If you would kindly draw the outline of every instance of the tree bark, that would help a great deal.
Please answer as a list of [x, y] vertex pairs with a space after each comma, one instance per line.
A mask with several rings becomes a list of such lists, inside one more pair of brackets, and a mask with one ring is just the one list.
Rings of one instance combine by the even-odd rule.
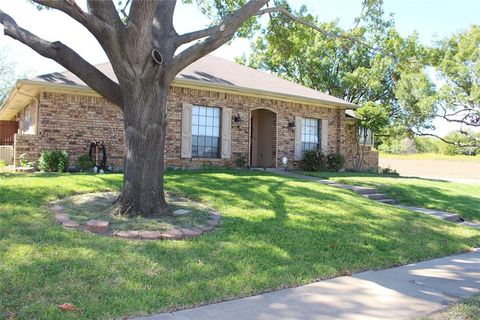
[[137, 81], [124, 90], [129, 93], [124, 95], [124, 120], [125, 142], [124, 177], [124, 184], [122, 193], [117, 202], [116, 206], [119, 213], [129, 215], [142, 215], [146, 216], [167, 214], [167, 205], [164, 195], [163, 179], [164, 165], [164, 152], [166, 129], [166, 103], [171, 81], [155, 82], [151, 79]]

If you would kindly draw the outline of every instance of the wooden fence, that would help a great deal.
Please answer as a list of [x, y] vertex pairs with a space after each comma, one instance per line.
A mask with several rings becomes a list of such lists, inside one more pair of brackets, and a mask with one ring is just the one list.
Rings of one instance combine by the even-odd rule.
[[13, 164], [13, 158], [14, 154], [13, 149], [13, 145], [7, 145], [1, 146], [0, 144], [0, 161], [4, 161], [6, 165], [10, 165]]
[[0, 146], [3, 145], [13, 145], [14, 143], [14, 136], [17, 132], [18, 128], [18, 122], [16, 121], [1, 121], [0, 119]]

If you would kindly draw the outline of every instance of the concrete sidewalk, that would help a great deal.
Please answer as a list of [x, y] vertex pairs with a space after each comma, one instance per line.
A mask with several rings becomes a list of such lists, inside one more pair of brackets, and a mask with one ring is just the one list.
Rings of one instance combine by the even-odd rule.
[[135, 319], [150, 320], [234, 320], [306, 319], [310, 320], [339, 319], [414, 319], [437, 311], [463, 297], [467, 297], [480, 293], [480, 249], [474, 252], [462, 254], [379, 271], [371, 271], [314, 283], [308, 285], [210, 305], [170, 313], [166, 313]]

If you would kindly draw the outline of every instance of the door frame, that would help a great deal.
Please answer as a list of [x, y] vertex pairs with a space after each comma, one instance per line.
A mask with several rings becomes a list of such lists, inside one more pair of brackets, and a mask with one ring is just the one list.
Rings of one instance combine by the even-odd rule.
[[248, 162], [251, 167], [253, 167], [253, 156], [252, 158], [253, 152], [253, 121], [254, 111], [260, 110], [264, 110], [269, 111], [274, 114], [274, 119], [275, 121], [273, 125], [274, 127], [273, 134], [273, 138], [272, 142], [276, 145], [273, 146], [275, 147], [272, 162], [273, 167], [276, 168], [277, 166], [278, 144], [278, 112], [272, 108], [266, 107], [257, 107], [249, 109], [249, 132], [248, 136], [249, 150]]

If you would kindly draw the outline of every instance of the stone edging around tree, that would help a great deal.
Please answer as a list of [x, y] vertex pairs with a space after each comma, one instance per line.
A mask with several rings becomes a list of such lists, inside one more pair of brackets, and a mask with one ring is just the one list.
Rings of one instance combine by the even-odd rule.
[[[204, 233], [212, 231], [221, 224], [221, 215], [217, 212], [210, 213], [209, 217], [205, 224], [200, 225], [190, 228], [176, 228], [164, 231], [138, 231], [134, 230], [120, 231], [113, 231], [109, 229], [109, 222], [107, 221], [93, 219], [86, 222], [85, 225], [80, 225], [78, 222], [71, 219], [69, 214], [64, 212], [64, 207], [55, 203], [49, 208], [55, 213], [54, 218], [56, 222], [60, 224], [65, 228], [69, 230], [79, 230], [84, 232], [98, 234], [98, 235], [114, 237], [125, 239], [150, 240], [156, 240], [160, 239], [167, 240], [180, 240], [186, 238], [198, 237]], [[178, 209], [172, 214], [177, 215], [188, 213], [189, 209]]]

